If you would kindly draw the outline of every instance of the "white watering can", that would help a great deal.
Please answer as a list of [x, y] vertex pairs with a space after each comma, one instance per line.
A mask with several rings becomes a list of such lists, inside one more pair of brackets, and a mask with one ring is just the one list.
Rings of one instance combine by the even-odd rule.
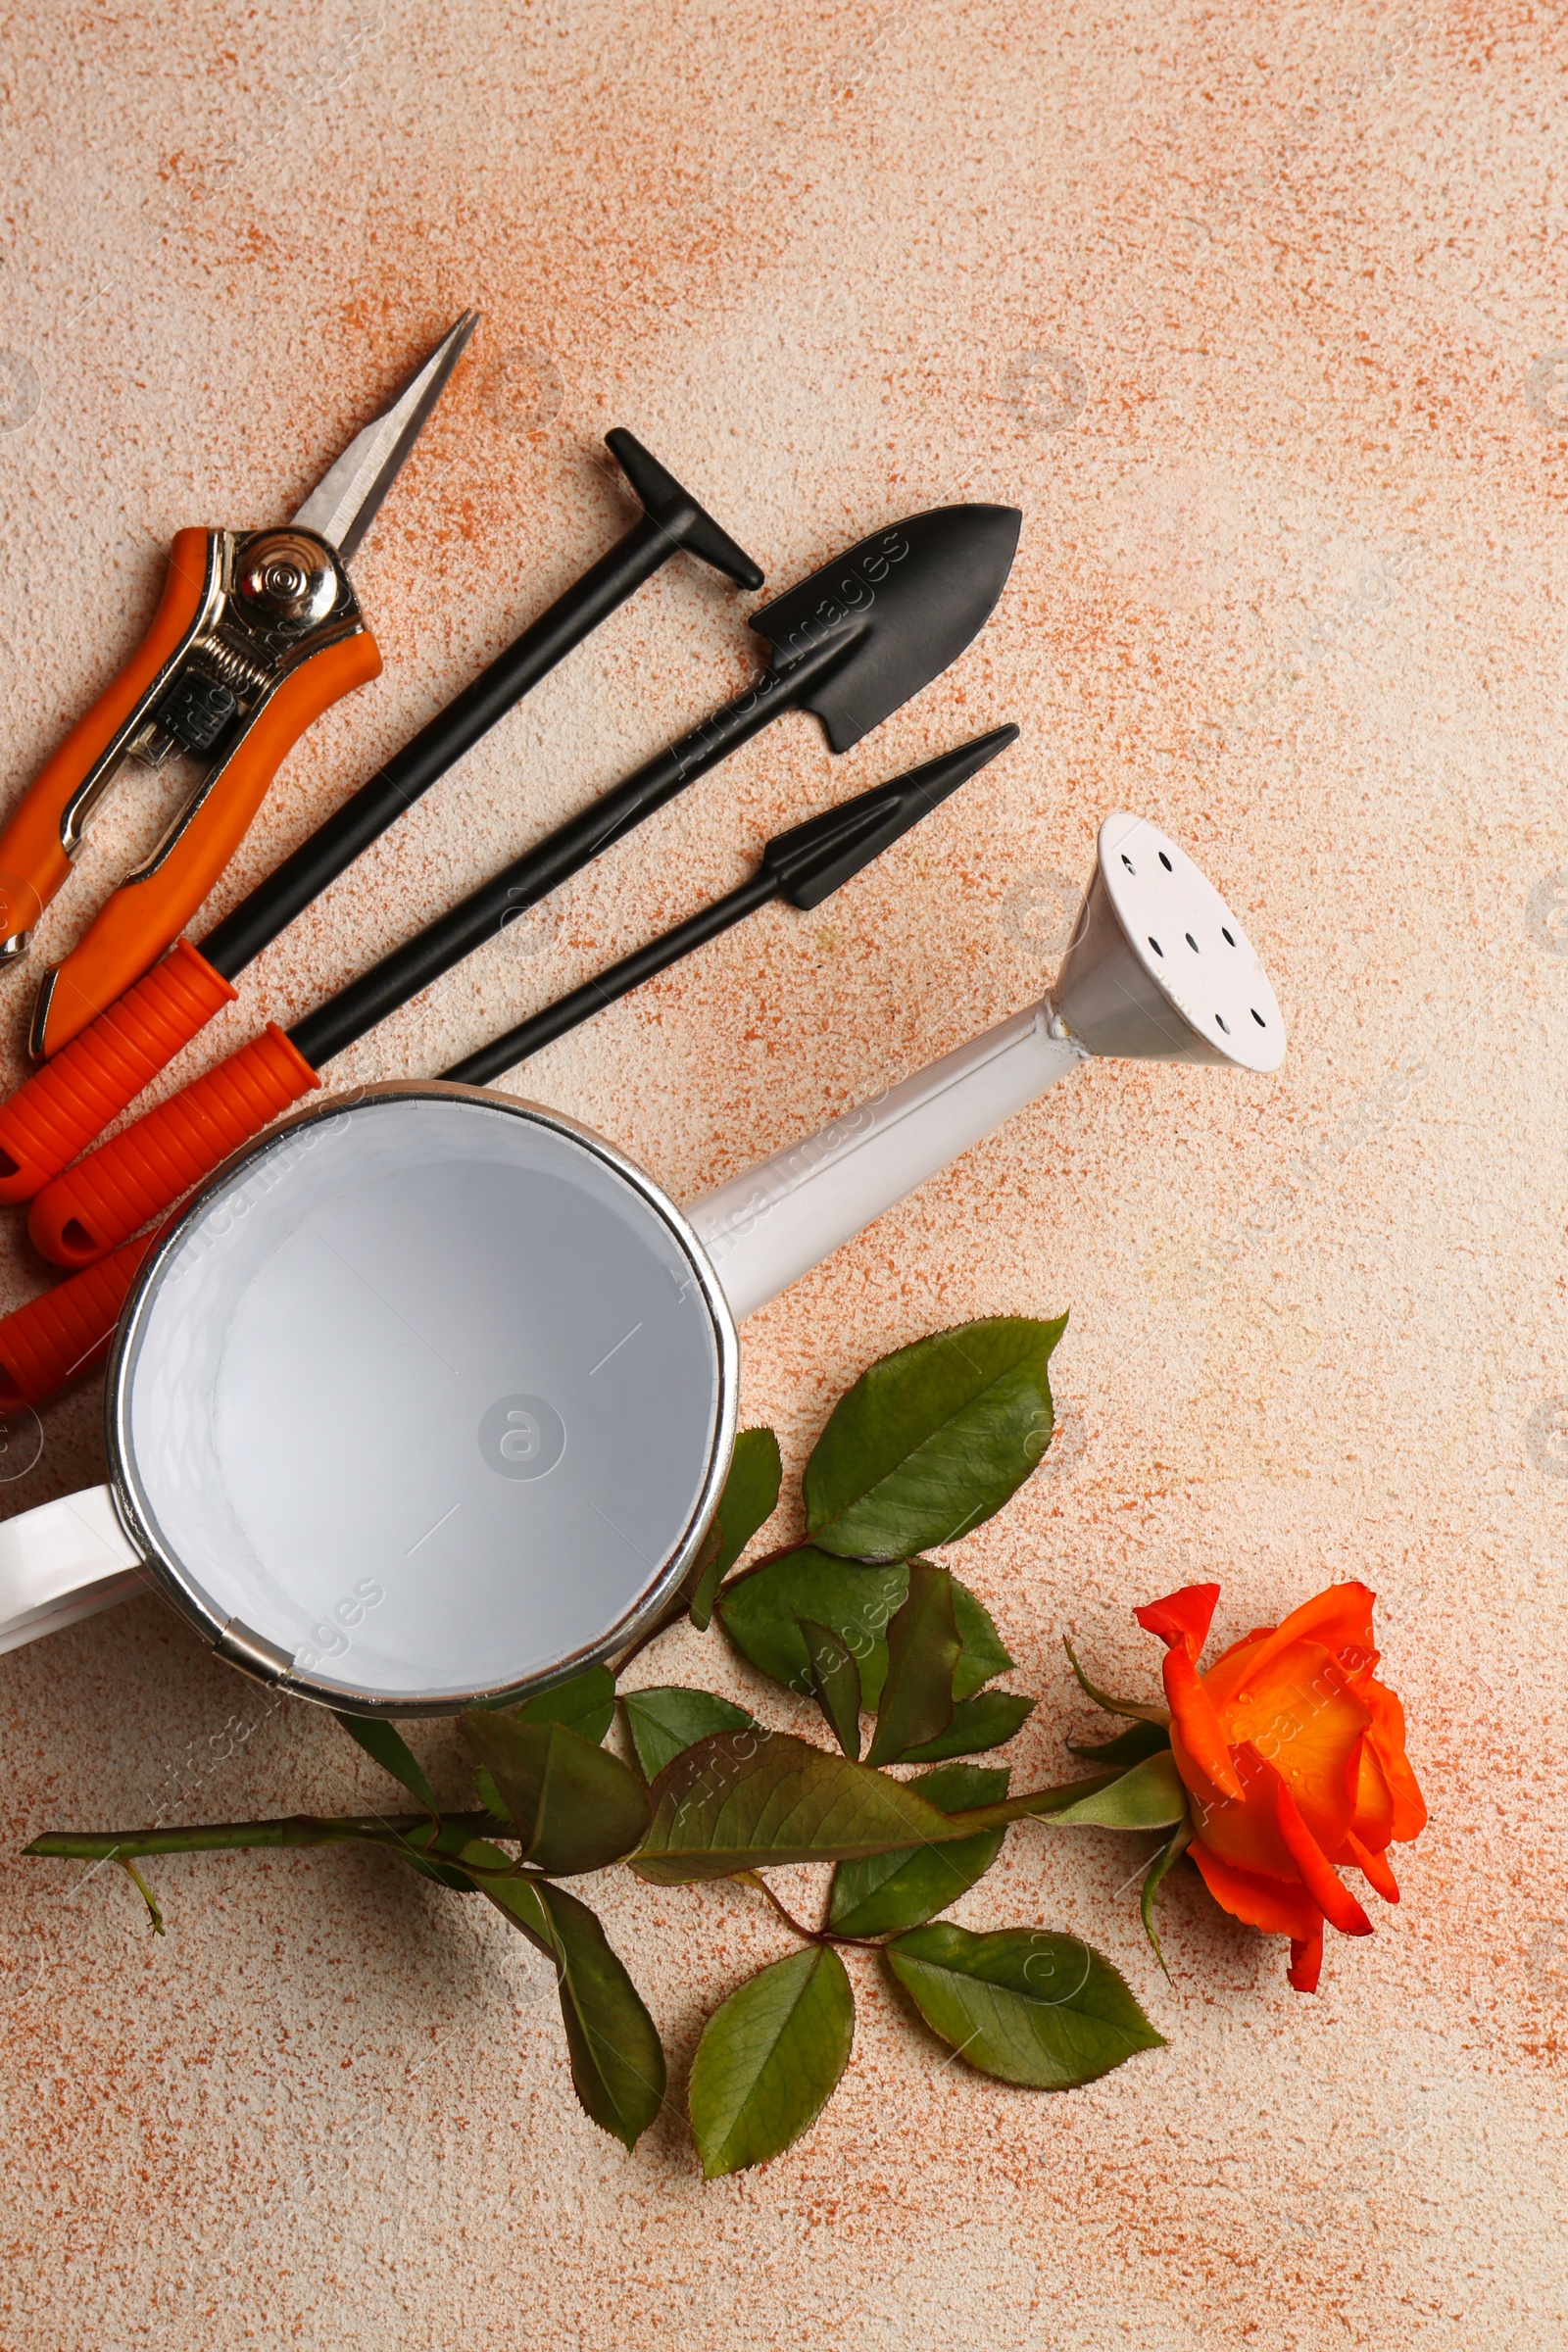
[[682, 1210], [613, 1146], [557, 1112], [469, 1086], [398, 1081], [306, 1109], [225, 1163], [145, 1262], [119, 1323], [105, 1393], [111, 1483], [27, 1511], [0, 1527], [0, 1650], [19, 1646], [155, 1584], [235, 1666], [297, 1694], [365, 1716], [437, 1715], [549, 1686], [615, 1653], [652, 1621], [693, 1562], [717, 1507], [734, 1440], [739, 1323], [1089, 1055], [1277, 1069], [1286, 1040], [1273, 991], [1238, 921], [1190, 858], [1149, 822], [1120, 813], [1104, 821], [1086, 906], [1052, 995]]

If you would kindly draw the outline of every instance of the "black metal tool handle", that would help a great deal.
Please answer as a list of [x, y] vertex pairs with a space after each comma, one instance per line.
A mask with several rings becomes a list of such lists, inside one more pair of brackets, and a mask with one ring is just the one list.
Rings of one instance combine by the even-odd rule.
[[728, 894], [563, 997], [442, 1073], [446, 1079], [478, 1085], [487, 1084], [739, 922], [779, 895], [780, 884], [770, 875], [760, 871]]
[[582, 984], [442, 1073], [447, 1079], [479, 1085], [488, 1083], [779, 896], [806, 910], [814, 908], [1017, 740], [1019, 729], [1010, 722], [794, 827], [765, 844], [757, 873], [724, 897]]
[[200, 943], [206, 961], [230, 981], [584, 638], [680, 549], [695, 554], [748, 589], [761, 585], [762, 572], [685, 489], [624, 428], [615, 428], [606, 440], [642, 502], [645, 512], [617, 543], [432, 719]]
[[830, 638], [782, 668], [769, 668], [755, 685], [502, 870], [443, 916], [337, 993], [289, 1030], [290, 1041], [317, 1070], [587, 864], [808, 693], [829, 669], [848, 655], [856, 641], [853, 632]]

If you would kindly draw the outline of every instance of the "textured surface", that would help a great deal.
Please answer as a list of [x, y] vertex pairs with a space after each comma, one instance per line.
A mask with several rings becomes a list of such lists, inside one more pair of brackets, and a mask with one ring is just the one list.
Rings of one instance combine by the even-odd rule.
[[[466, 302], [485, 309], [482, 334], [356, 567], [388, 666], [294, 753], [220, 898], [224, 906], [610, 539], [622, 510], [596, 444], [627, 422], [783, 583], [882, 520], [964, 495], [1024, 508], [1022, 554], [994, 626], [942, 683], [837, 762], [808, 719], [788, 720], [338, 1065], [347, 1079], [433, 1069], [737, 876], [768, 831], [1009, 716], [1024, 741], [818, 915], [773, 910], [539, 1058], [528, 1090], [606, 1130], [686, 1198], [1040, 992], [1102, 812], [1127, 805], [1182, 839], [1235, 902], [1276, 979], [1294, 1042], [1277, 1080], [1099, 1066], [1016, 1121], [747, 1329], [746, 1416], [772, 1419], [797, 1466], [830, 1397], [870, 1356], [948, 1320], [1070, 1306], [1059, 1440], [1042, 1476], [958, 1554], [1043, 1700], [1020, 1745], [1023, 1771], [1057, 1778], [1062, 1733], [1085, 1725], [1059, 1662], [1063, 1626], [1113, 1681], [1155, 1687], [1131, 1603], [1212, 1574], [1228, 1639], [1346, 1574], [1371, 1582], [1434, 1817], [1371, 1943], [1333, 1942], [1315, 2000], [1180, 1872], [1167, 1910], [1168, 1987], [1140, 1942], [1123, 1840], [1021, 1829], [959, 1919], [1070, 1927], [1118, 1959], [1171, 2045], [1070, 2098], [1009, 2091], [940, 2060], [860, 1958], [851, 2074], [814, 2132], [766, 2172], [705, 2187], [675, 2115], [629, 2161], [576, 2113], [542, 1964], [459, 1900], [338, 1854], [165, 1864], [161, 1943], [120, 1880], [14, 1857], [36, 1830], [369, 1803], [380, 1783], [330, 1724], [230, 1675], [152, 1597], [0, 1662], [5, 2347], [427, 2344], [995, 2346], [1002, 2352], [1535, 2351], [1568, 2329], [1562, 2203], [1568, 1973], [1561, 1846], [1568, 1309], [1563, 1271], [1568, 855], [1564, 791], [1568, 282], [1559, 123], [1568, 36], [1548, 8], [824, 6], [743, 13], [486, 0], [151, 5], [110, 20], [84, 7], [10, 16], [0, 460], [8, 643], [0, 790], [14, 795], [141, 631], [176, 526], [272, 519]], [[186, 1068], [346, 973], [702, 711], [748, 672], [740, 598], [686, 565], [663, 573], [278, 946]], [[741, 1889], [653, 1890], [616, 1878], [601, 1899], [667, 2037], [677, 2100], [703, 2015], [787, 1938]], [[93, 1393], [6, 1435], [6, 1500], [22, 1507], [102, 1475]], [[122, 795], [39, 937], [58, 951], [160, 818], [148, 779]], [[669, 1641], [655, 1675], [758, 1695], [713, 1636]], [[39, 1281], [12, 1211], [0, 1244], [11, 1298]], [[3, 1042], [20, 1043], [25, 986], [11, 979]]]

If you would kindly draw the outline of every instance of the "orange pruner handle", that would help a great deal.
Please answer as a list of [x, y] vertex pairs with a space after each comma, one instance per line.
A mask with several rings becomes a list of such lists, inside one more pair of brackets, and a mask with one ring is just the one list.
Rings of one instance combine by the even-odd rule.
[[75, 725], [45, 765], [0, 836], [0, 939], [13, 940], [27, 934], [70, 874], [72, 861], [63, 837], [67, 812], [83, 783], [152, 692], [161, 674], [193, 631], [207, 594], [212, 534], [200, 527], [176, 533], [163, 596], [147, 634], [126, 666]]
[[209, 1070], [48, 1183], [33, 1201], [27, 1228], [36, 1247], [55, 1263], [75, 1268], [90, 1266], [181, 1198], [320, 1080], [282, 1030], [271, 1024], [263, 1034]]
[[138, 1269], [160, 1235], [152, 1233], [137, 1237], [111, 1256], [0, 1318], [0, 1413], [40, 1404], [97, 1366], [107, 1353], [121, 1310], [133, 1286]]
[[48, 1062], [32, 1073], [0, 1108], [0, 1202], [26, 1201], [78, 1155], [238, 992], [182, 937], [157, 965]]
[[331, 705], [379, 674], [382, 661], [369, 630], [362, 628], [311, 655], [274, 689], [204, 790], [193, 812], [179, 822], [170, 846], [111, 896], [76, 948], [45, 978], [34, 1026], [33, 1051], [44, 1059], [78, 1034], [149, 968], [201, 906], [238, 849], [281, 761], [308, 726]]

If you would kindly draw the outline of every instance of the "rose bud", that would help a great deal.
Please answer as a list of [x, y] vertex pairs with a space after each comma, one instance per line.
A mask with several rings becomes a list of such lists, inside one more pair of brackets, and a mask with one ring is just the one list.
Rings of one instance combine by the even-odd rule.
[[1212, 1896], [1238, 1920], [1292, 1938], [1289, 1980], [1298, 1992], [1317, 1989], [1326, 1919], [1348, 1936], [1372, 1933], [1368, 1915], [1338, 1874], [1354, 1868], [1386, 1902], [1398, 1901], [1398, 1888], [1386, 1855], [1392, 1842], [1415, 1839], [1426, 1822], [1426, 1805], [1405, 1754], [1403, 1710], [1394, 1692], [1374, 1679], [1373, 1592], [1357, 1582], [1326, 1589], [1272, 1628], [1250, 1632], [1200, 1674], [1198, 1664], [1221, 1588], [1195, 1584], [1134, 1612], [1141, 1625], [1168, 1645], [1163, 1667], [1173, 1758], [1190, 1796], [1195, 1835], [1189, 1850]]

